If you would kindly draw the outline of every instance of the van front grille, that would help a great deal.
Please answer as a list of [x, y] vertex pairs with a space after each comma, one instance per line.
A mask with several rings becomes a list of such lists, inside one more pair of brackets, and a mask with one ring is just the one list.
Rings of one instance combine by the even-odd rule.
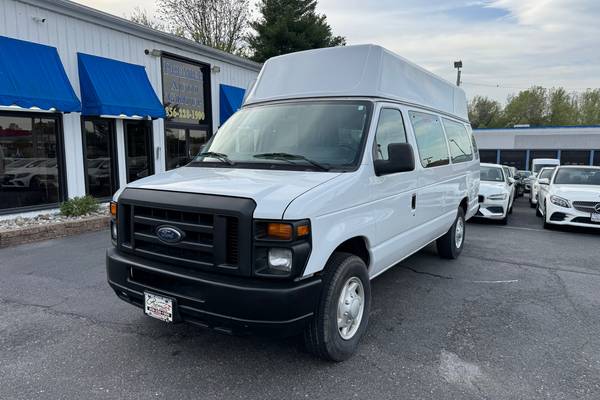
[[[219, 271], [231, 274], [250, 274], [251, 225], [254, 202], [248, 199], [226, 198], [214, 196], [180, 193], [159, 192], [136, 189], [126, 189], [119, 199], [119, 222], [119, 237], [118, 244], [121, 249], [141, 257], [204, 271]], [[164, 226], [174, 228], [182, 234], [182, 239], [171, 243], [161, 240], [156, 232]], [[229, 205], [230, 209], [222, 209], [223, 205]], [[212, 205], [214, 209], [208, 209], [206, 205]]]

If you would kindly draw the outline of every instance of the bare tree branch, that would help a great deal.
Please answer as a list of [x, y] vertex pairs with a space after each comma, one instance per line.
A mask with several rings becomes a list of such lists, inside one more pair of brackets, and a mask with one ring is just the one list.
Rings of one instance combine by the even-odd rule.
[[158, 8], [162, 18], [168, 25], [169, 31], [178, 32], [183, 36], [202, 44], [228, 52], [238, 54], [243, 53], [246, 45], [244, 40], [249, 26], [249, 0], [157, 0]]

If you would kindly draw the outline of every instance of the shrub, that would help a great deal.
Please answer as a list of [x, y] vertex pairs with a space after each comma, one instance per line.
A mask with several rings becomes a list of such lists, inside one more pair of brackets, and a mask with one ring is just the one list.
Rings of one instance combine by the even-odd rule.
[[64, 202], [60, 204], [60, 211], [62, 215], [67, 216], [80, 216], [99, 211], [99, 205], [97, 200], [93, 197], [88, 195], [83, 197], [75, 197]]

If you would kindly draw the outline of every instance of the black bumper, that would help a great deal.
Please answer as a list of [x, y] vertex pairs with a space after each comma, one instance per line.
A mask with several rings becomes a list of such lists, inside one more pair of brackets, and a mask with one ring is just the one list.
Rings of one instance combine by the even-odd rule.
[[120, 298], [136, 306], [143, 308], [145, 291], [161, 295], [175, 299], [176, 307], [173, 315], [176, 322], [182, 321], [228, 333], [247, 333], [288, 335], [300, 332], [312, 317], [317, 306], [321, 291], [321, 279], [317, 277], [298, 282], [264, 281], [247, 278], [197, 272], [192, 273], [187, 269], [155, 262], [130, 255], [124, 255], [113, 248], [109, 248], [106, 255], [108, 282]]

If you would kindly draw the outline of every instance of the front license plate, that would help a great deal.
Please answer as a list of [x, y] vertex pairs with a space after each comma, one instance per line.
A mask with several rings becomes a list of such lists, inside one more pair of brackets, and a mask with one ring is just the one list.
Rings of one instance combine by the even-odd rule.
[[591, 216], [591, 221], [594, 222], [600, 222], [600, 213], [592, 213]]
[[145, 312], [148, 316], [167, 322], [173, 322], [173, 301], [172, 299], [145, 292], [144, 294], [145, 296]]

